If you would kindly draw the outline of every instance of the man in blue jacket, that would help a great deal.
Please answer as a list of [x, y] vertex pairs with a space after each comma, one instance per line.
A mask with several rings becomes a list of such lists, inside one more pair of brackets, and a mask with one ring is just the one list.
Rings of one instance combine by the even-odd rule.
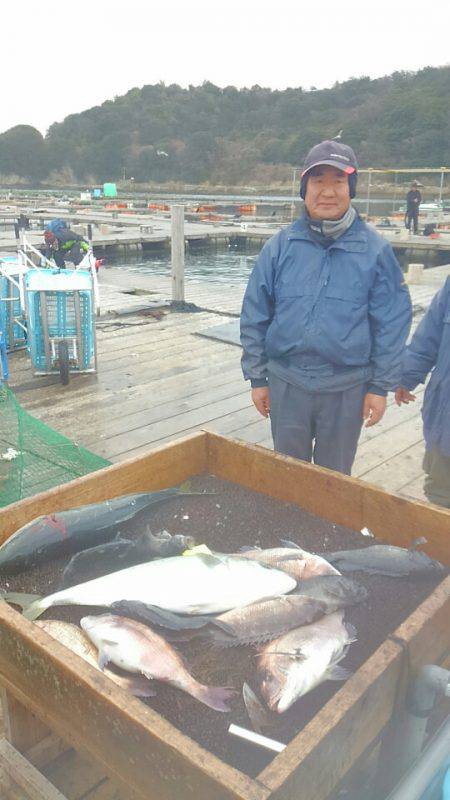
[[422, 412], [426, 450], [423, 466], [426, 473], [424, 488], [426, 496], [432, 502], [450, 508], [450, 276], [443, 287], [435, 296], [426, 314], [419, 325], [404, 355], [401, 384], [396, 393], [396, 401], [398, 405], [415, 400], [415, 395], [411, 393], [419, 383], [423, 383], [431, 370], [431, 377], [425, 392]]
[[387, 391], [396, 389], [399, 384], [401, 356], [411, 323], [411, 300], [400, 268], [389, 243], [361, 220], [350, 203], [356, 192], [357, 162], [352, 148], [335, 141], [325, 141], [312, 148], [305, 160], [300, 193], [305, 202], [305, 213], [286, 229], [279, 232], [265, 244], [250, 277], [243, 303], [241, 318], [242, 367], [245, 379], [251, 381], [253, 403], [263, 416], [270, 416], [275, 449], [280, 452], [336, 470], [350, 474], [363, 421], [369, 426], [376, 424], [384, 415]]

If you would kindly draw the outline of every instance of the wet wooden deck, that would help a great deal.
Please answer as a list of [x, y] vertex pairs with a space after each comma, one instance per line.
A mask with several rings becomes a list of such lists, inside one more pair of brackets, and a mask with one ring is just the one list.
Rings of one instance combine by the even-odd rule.
[[[269, 423], [258, 415], [251, 402], [248, 385], [243, 381], [240, 368], [241, 348], [195, 335], [210, 326], [223, 323], [239, 314], [245, 284], [233, 285], [187, 281], [185, 298], [205, 310], [194, 313], [167, 313], [162, 320], [130, 314], [100, 317], [98, 329], [99, 375], [77, 375], [66, 388], [53, 377], [33, 377], [26, 352], [10, 355], [11, 386], [25, 409], [70, 438], [112, 461], [120, 461], [195, 430], [204, 428], [272, 448]], [[362, 433], [353, 474], [389, 490], [422, 499], [422, 470], [423, 444], [420, 410], [424, 390], [420, 386], [416, 403], [399, 409], [389, 397], [387, 413], [379, 425]], [[102, 272], [102, 312], [130, 309], [170, 295], [170, 277], [146, 276], [115, 268]], [[419, 321], [434, 294], [450, 272], [449, 266], [426, 270], [423, 284], [410, 286], [415, 312], [415, 325]], [[137, 288], [150, 294], [125, 295], [121, 289]]]
[[[234, 318], [239, 314], [245, 284], [230, 286], [222, 283], [186, 282], [186, 299], [204, 309], [196, 313], [167, 313], [162, 320], [130, 314], [112, 314], [107, 312], [137, 308], [150, 300], [169, 297], [170, 278], [144, 276], [117, 269], [103, 271], [101, 291], [103, 312], [98, 325], [99, 376], [85, 375], [75, 377], [67, 388], [52, 377], [34, 378], [26, 352], [10, 354], [11, 386], [25, 409], [70, 438], [113, 461], [120, 461], [195, 430], [205, 428], [272, 448], [269, 423], [260, 417], [252, 405], [249, 390], [242, 378], [240, 367], [241, 348], [197, 336], [198, 331]], [[387, 413], [379, 425], [362, 433], [353, 474], [391, 491], [424, 500], [422, 467], [423, 447], [421, 409], [423, 390], [420, 386], [416, 403], [398, 409], [390, 396]], [[78, 768], [76, 786], [63, 777], [74, 774], [61, 759], [55, 761], [57, 771], [47, 770], [47, 777], [69, 798], [82, 798], [87, 787], [95, 783], [94, 766], [72, 753]], [[426, 271], [423, 284], [410, 287], [415, 311], [414, 326], [418, 323], [436, 291], [450, 273], [450, 265]], [[87, 794], [93, 800], [112, 800], [117, 797], [99, 773], [98, 784]], [[30, 795], [3, 781], [0, 769], [0, 795], [7, 800], [24, 800]], [[149, 294], [123, 294], [124, 289], [136, 288]], [[0, 716], [0, 737], [3, 732]]]

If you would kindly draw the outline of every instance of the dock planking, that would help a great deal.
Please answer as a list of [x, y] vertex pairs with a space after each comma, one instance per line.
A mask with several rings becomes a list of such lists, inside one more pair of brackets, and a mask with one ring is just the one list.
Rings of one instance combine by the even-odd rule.
[[[101, 274], [102, 313], [98, 326], [99, 375], [75, 376], [68, 387], [61, 386], [57, 377], [33, 377], [27, 355], [21, 351], [10, 356], [11, 386], [25, 409], [70, 438], [114, 462], [134, 456], [193, 431], [205, 428], [266, 447], [272, 447], [269, 422], [260, 417], [252, 405], [248, 387], [243, 381], [240, 369], [240, 347], [196, 336], [202, 330], [239, 315], [245, 285], [186, 280], [186, 300], [201, 309], [196, 313], [166, 312], [161, 321], [132, 312], [148, 302], [165, 301], [170, 298], [170, 276], [144, 275], [112, 267]], [[420, 386], [415, 404], [398, 409], [391, 396], [382, 423], [371, 429], [363, 429], [353, 474], [389, 490], [422, 499], [421, 487], [423, 450], [421, 416], [423, 390]], [[450, 266], [426, 270], [421, 284], [410, 286], [417, 324], [438, 288], [450, 273]], [[138, 295], [128, 294], [131, 288], [139, 291]]]

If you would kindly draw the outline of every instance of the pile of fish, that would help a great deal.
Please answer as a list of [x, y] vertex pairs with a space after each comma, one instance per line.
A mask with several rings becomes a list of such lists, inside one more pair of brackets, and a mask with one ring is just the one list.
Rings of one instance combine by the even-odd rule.
[[[305, 694], [325, 680], [345, 680], [350, 673], [338, 665], [357, 638], [355, 630], [343, 619], [346, 607], [365, 601], [368, 590], [339, 571], [360, 571], [395, 576], [434, 576], [445, 569], [422, 552], [378, 544], [358, 550], [313, 554], [300, 548], [296, 543], [284, 541], [280, 547], [267, 549], [245, 548], [238, 553], [198, 552], [193, 538], [164, 532], [153, 534], [148, 528], [130, 540], [122, 535], [124, 523], [134, 522], [139, 514], [183, 493], [178, 489], [133, 495], [40, 518], [17, 531], [0, 549], [0, 573], [13, 573], [60, 555], [75, 554], [64, 570], [61, 589], [43, 598], [9, 593], [3, 598], [22, 606], [25, 618], [36, 620], [46, 609], [69, 605], [107, 608], [108, 613], [82, 617], [79, 627], [50, 619], [36, 624], [137, 697], [155, 695], [154, 681], [170, 683], [216, 711], [228, 711], [236, 690], [199, 684], [168, 638], [181, 633], [202, 637], [202, 642], [214, 648], [249, 646], [258, 647], [256, 677], [260, 697], [269, 711], [281, 715]], [[246, 683], [243, 697], [256, 728], [263, 705]]]

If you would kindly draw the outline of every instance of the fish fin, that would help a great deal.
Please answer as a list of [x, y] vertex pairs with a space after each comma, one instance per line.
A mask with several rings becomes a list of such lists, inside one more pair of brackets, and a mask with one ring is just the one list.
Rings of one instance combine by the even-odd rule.
[[[98, 652], [98, 663], [99, 669], [103, 671], [104, 669], [111, 660], [109, 652], [107, 647], [102, 646]], [[105, 642], [105, 644], [110, 644], [109, 642]]]
[[243, 701], [254, 731], [261, 733], [264, 728], [268, 728], [273, 726], [273, 720], [268, 711], [263, 705], [257, 696], [246, 682], [244, 682], [242, 690]]
[[194, 555], [196, 558], [202, 560], [206, 567], [212, 568], [216, 567], [223, 563], [222, 556], [216, 553], [215, 554], [203, 553], [198, 553]]
[[121, 532], [119, 531], [113, 540], [113, 542], [118, 543], [116, 542], [123, 543], [121, 542], [130, 543], [133, 541], [131, 539], [123, 537], [122, 536]]
[[237, 694], [236, 690], [229, 688], [208, 686], [196, 682], [185, 689], [198, 700], [214, 710], [222, 712], [227, 712], [231, 711], [229, 701]]
[[34, 594], [9, 592], [0, 595], [0, 598], [8, 603], [13, 604], [18, 606], [24, 610], [36, 601], [41, 599], [41, 596]]
[[290, 540], [286, 539], [280, 539], [281, 544], [285, 547], [297, 549], [302, 550], [302, 548], [296, 543]]
[[43, 602], [44, 598], [38, 595], [11, 592], [0, 595], [0, 598], [11, 604], [17, 605], [22, 609], [22, 613], [25, 618], [31, 621], [36, 619], [46, 610], [47, 606]]
[[260, 547], [247, 545], [248, 546], [243, 546], [239, 548], [239, 552], [245, 553], [248, 552], [252, 552], [261, 550], [261, 548]]
[[347, 621], [346, 620], [344, 624], [348, 634], [348, 644], [358, 641], [358, 637], [356, 628], [353, 624]]
[[409, 551], [413, 551], [417, 550], [418, 547], [427, 543], [427, 539], [423, 536], [420, 536], [413, 540], [409, 549]]
[[[144, 621], [153, 624], [176, 631], [189, 630], [195, 630], [203, 627], [214, 620], [209, 617], [200, 615], [192, 617], [186, 617], [156, 606], [146, 604], [139, 601], [124, 601], [115, 601], [111, 606], [111, 610], [118, 611], [126, 615], [131, 613], [134, 614]], [[224, 623], [218, 623], [220, 627], [229, 630], [229, 626]]]
[[342, 681], [346, 680], [353, 675], [352, 671], [338, 665], [334, 665], [327, 671], [326, 676], [326, 680]]

